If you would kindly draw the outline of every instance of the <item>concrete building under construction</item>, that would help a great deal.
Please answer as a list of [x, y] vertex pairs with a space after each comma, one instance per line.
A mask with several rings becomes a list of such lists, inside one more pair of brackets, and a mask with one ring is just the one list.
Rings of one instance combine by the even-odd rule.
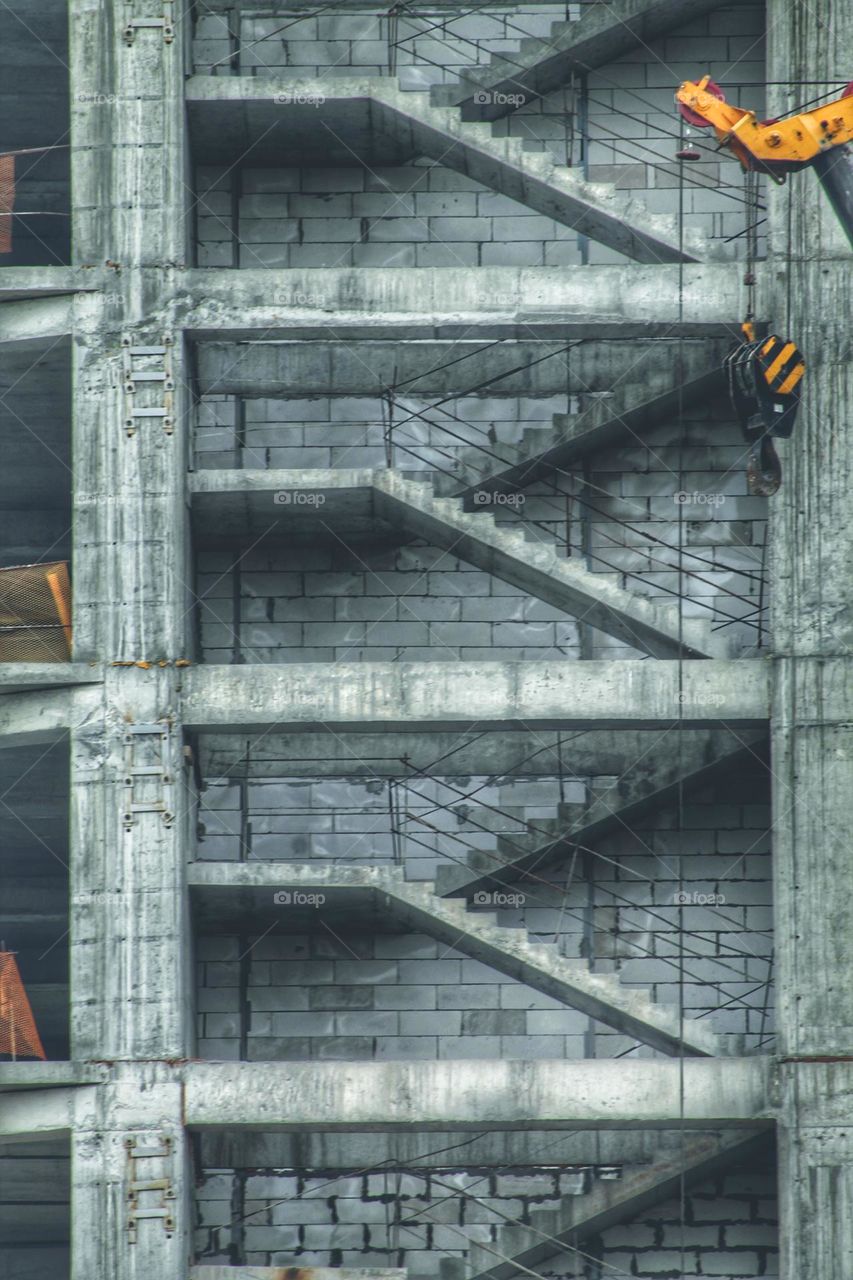
[[[850, 246], [844, 227], [853, 7], [832, 0], [602, 0], [368, 4], [366, 0], [10, 0], [0, 6], [0, 1267], [4, 1280], [682, 1280], [850, 1280], [853, 1275], [853, 641]], [[806, 361], [794, 431], [760, 454], [723, 370], [747, 323], [793, 384]], [[750, 129], [781, 155], [809, 111], [818, 152], [782, 182], [772, 160], [744, 169], [730, 143]], [[728, 139], [700, 116], [724, 108], [748, 115]], [[699, 84], [685, 117], [673, 100], [683, 82]]]

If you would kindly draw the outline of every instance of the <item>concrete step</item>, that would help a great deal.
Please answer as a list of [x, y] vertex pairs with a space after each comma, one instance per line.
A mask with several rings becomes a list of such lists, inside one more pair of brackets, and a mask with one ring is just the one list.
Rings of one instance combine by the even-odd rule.
[[728, 657], [727, 643], [711, 634], [709, 624], [696, 618], [679, 621], [677, 604], [660, 605], [624, 589], [559, 554], [554, 544], [528, 543], [522, 532], [496, 525], [490, 512], [464, 512], [456, 500], [435, 496], [430, 483], [404, 479], [390, 470], [373, 472], [374, 513], [395, 528], [401, 526], [511, 584], [575, 616], [583, 616], [588, 623], [627, 644], [658, 657]]
[[682, 1184], [692, 1185], [711, 1177], [722, 1169], [744, 1163], [768, 1141], [763, 1133], [732, 1131], [701, 1137], [690, 1136], [673, 1148], [661, 1145], [648, 1164], [627, 1167], [619, 1180], [595, 1180], [587, 1193], [563, 1196], [555, 1206], [532, 1210], [528, 1224], [509, 1223], [499, 1228], [494, 1245], [472, 1244], [468, 1256], [465, 1280], [510, 1280], [526, 1268], [533, 1268], [560, 1253], [563, 1243], [576, 1243], [641, 1214], [645, 1210], [677, 1193]]
[[568, 959], [560, 955], [555, 945], [531, 941], [525, 929], [505, 928], [495, 923], [493, 916], [467, 912], [463, 921], [455, 904], [437, 895], [433, 882], [408, 882], [397, 876], [387, 878], [388, 906], [414, 929], [427, 932], [457, 950], [529, 985], [671, 1056], [683, 1051], [697, 1056], [714, 1056], [719, 1052], [715, 1035], [709, 1025], [687, 1019], [680, 1030], [677, 1009], [655, 1004], [645, 991], [622, 987], [617, 974], [591, 973], [585, 961]]
[[733, 738], [727, 733], [712, 732], [700, 741], [667, 739], [656, 745], [654, 758], [641, 763], [637, 770], [622, 777], [612, 789], [592, 796], [590, 803], [562, 806], [559, 818], [535, 820], [527, 834], [498, 836], [496, 851], [472, 850], [464, 864], [443, 865], [437, 869], [437, 891], [444, 895], [469, 895], [476, 891], [524, 881], [525, 874], [544, 875], [555, 863], [568, 861], [577, 845], [589, 847], [596, 839], [619, 826], [631, 825], [642, 813], [674, 801], [680, 790], [686, 793], [715, 783], [764, 754], [764, 736], [754, 731], [739, 735], [737, 748], [732, 749]]
[[554, 22], [547, 38], [525, 37], [512, 54], [496, 54], [487, 65], [463, 69], [456, 85], [436, 86], [434, 92], [436, 103], [461, 107], [464, 119], [499, 119], [527, 103], [567, 84], [573, 75], [580, 75], [614, 60], [641, 42], [651, 40], [674, 27], [701, 16], [716, 7], [715, 0], [614, 0], [613, 4], [587, 5], [579, 22]]
[[652, 213], [638, 200], [617, 191], [613, 185], [589, 183], [568, 168], [556, 165], [547, 151], [527, 151], [521, 138], [494, 136], [490, 124], [462, 120], [455, 107], [433, 105], [427, 92], [403, 91], [392, 81], [379, 79], [361, 87], [372, 98], [378, 125], [384, 126], [413, 155], [427, 155], [451, 168], [639, 262], [662, 263], [704, 261], [709, 255], [708, 241], [692, 230], [680, 245], [675, 218]]
[[555, 468], [567, 467], [584, 455], [631, 442], [682, 410], [712, 399], [725, 390], [721, 364], [711, 363], [699, 347], [692, 348], [681, 356], [685, 380], [681, 382], [666, 365], [651, 370], [642, 382], [621, 383], [609, 395], [584, 396], [580, 414], [555, 414], [550, 427], [526, 428], [518, 445], [503, 442], [499, 449], [491, 444], [482, 449], [471, 446], [456, 451], [454, 474], [440, 473], [435, 486], [440, 495], [467, 495], [478, 489], [488, 491], [531, 483]]

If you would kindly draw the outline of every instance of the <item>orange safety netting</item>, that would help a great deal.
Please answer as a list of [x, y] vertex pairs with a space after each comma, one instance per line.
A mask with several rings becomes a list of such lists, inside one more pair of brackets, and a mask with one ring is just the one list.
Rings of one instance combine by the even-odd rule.
[[34, 1057], [44, 1060], [46, 1056], [37, 1031], [30, 1004], [22, 983], [14, 953], [0, 950], [0, 1055], [9, 1055], [13, 1059]]
[[0, 569], [0, 662], [66, 662], [71, 657], [71, 590], [67, 564], [63, 561]]
[[0, 254], [10, 253], [12, 249], [12, 219], [11, 214], [14, 208], [15, 200], [15, 154], [0, 155]]

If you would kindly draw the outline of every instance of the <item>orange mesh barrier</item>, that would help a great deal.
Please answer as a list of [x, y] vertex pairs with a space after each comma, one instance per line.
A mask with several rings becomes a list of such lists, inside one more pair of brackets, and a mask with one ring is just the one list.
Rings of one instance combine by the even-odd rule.
[[38, 1034], [29, 1001], [20, 976], [14, 953], [0, 950], [0, 1055], [9, 1055], [13, 1059], [34, 1057], [44, 1060], [46, 1056]]
[[14, 208], [15, 198], [15, 155], [0, 155], [0, 254], [10, 253], [12, 249], [12, 219], [9, 215]]
[[71, 655], [71, 594], [68, 567], [65, 562], [49, 563], [0, 569], [0, 662], [67, 662]]

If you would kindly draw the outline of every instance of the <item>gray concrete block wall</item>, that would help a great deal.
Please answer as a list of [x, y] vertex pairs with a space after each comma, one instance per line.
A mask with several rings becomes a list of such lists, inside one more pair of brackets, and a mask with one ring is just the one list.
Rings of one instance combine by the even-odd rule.
[[[240, 650], [260, 653], [264, 661], [329, 660], [368, 651], [390, 660], [534, 657], [632, 657], [636, 652], [591, 628], [583, 640], [575, 620], [442, 552], [419, 545], [392, 549], [379, 542], [348, 551], [337, 541], [329, 547], [250, 552], [235, 569], [236, 553], [202, 552], [199, 557], [200, 641], [206, 661], [231, 661]], [[662, 422], [630, 447], [608, 448], [592, 456], [586, 480], [575, 466], [524, 487], [519, 504], [490, 507], [499, 523], [522, 523], [544, 542], [564, 549], [595, 572], [610, 575], [628, 589], [671, 604], [682, 596], [685, 615], [705, 618], [744, 655], [766, 646], [766, 499], [748, 495], [743, 441], [724, 400], [683, 412], [683, 422]], [[378, 399], [344, 396], [303, 400], [246, 400], [239, 412], [243, 445], [237, 448], [238, 408], [230, 398], [207, 397], [201, 406], [196, 436], [196, 465], [270, 467], [382, 466], [385, 460], [383, 406]], [[491, 464], [489, 436], [508, 444], [519, 443], [527, 429], [548, 426], [553, 413], [566, 406], [566, 396], [458, 398], [433, 411], [427, 401], [403, 398], [398, 406], [393, 464], [413, 477], [450, 469], [466, 443], [482, 447], [484, 473]], [[240, 575], [240, 626], [234, 603]], [[575, 406], [588, 413], [589, 397], [578, 398]]]
[[[550, 868], [541, 878], [512, 886], [524, 899], [520, 905], [498, 907], [501, 925], [526, 928], [535, 941], [558, 942], [563, 955], [591, 960], [597, 972], [618, 972], [625, 985], [643, 987], [662, 1005], [683, 999], [686, 1016], [708, 1019], [731, 1052], [767, 1052], [773, 1036], [772, 887], [766, 781], [757, 767], [727, 781], [724, 805], [717, 790], [690, 795], [681, 813], [671, 805], [598, 842], [586, 863]], [[198, 972], [199, 1053], [232, 1060], [240, 1055], [240, 972], [235, 958], [249, 950], [251, 965], [246, 996], [251, 1012], [246, 1028], [249, 1059], [308, 1058], [610, 1057], [624, 1052], [647, 1057], [650, 1051], [490, 968], [425, 936], [345, 930], [337, 920], [332, 934], [319, 923], [313, 933], [281, 936], [277, 929], [257, 942], [202, 938]], [[481, 818], [494, 826], [557, 815], [558, 780], [505, 778], [500, 782], [468, 778], [467, 792], [494, 809], [488, 817], [474, 808], [458, 825], [457, 779], [435, 779], [421, 784], [421, 800], [457, 807], [426, 812], [438, 832], [419, 834], [416, 821], [406, 822], [399, 840], [391, 839], [386, 784], [351, 780], [275, 780], [252, 787], [247, 819], [254, 835], [243, 857], [368, 863], [401, 861], [410, 880], [432, 876], [436, 863], [464, 857], [466, 849], [494, 848], [494, 840], [478, 830]], [[203, 792], [201, 857], [237, 858], [243, 829], [233, 788], [219, 783]], [[569, 803], [581, 799], [578, 782], [565, 793]], [[596, 779], [596, 790], [607, 796], [607, 779]], [[288, 907], [283, 905], [281, 931], [286, 934]], [[475, 903], [468, 910], [495, 910]]]
[[203, 662], [303, 662], [362, 661], [455, 661], [557, 660], [580, 655], [579, 626], [574, 619], [442, 550], [419, 543], [390, 547], [385, 543], [343, 545], [338, 539], [320, 545], [240, 552], [199, 552], [198, 560], [200, 651]]
[[[205, 1169], [196, 1195], [196, 1254], [206, 1262], [241, 1260], [249, 1265], [309, 1266], [405, 1266], [413, 1278], [448, 1274], [447, 1263], [462, 1268], [471, 1242], [501, 1247], [501, 1230], [507, 1222], [529, 1222], [532, 1211], [557, 1206], [564, 1197], [583, 1197], [599, 1180], [621, 1172], [613, 1167], [538, 1166], [498, 1169], [448, 1167], [431, 1171], [392, 1168], [387, 1170]], [[650, 1278], [701, 1275], [730, 1280], [758, 1276], [773, 1280], [778, 1276], [778, 1212], [774, 1174], [763, 1164], [705, 1181], [688, 1190], [683, 1210], [678, 1200], [663, 1202], [581, 1244], [580, 1253], [569, 1249], [536, 1267], [539, 1274], [559, 1280], [619, 1273]]]
[[463, 1260], [470, 1242], [490, 1242], [504, 1220], [527, 1219], [532, 1210], [556, 1204], [561, 1196], [582, 1194], [600, 1172], [595, 1167], [537, 1166], [496, 1170], [453, 1166], [432, 1169], [330, 1170], [263, 1169], [251, 1170], [205, 1169], [196, 1195], [196, 1255], [208, 1263], [233, 1260], [233, 1250], [249, 1265], [370, 1267], [396, 1265], [407, 1267], [411, 1276], [438, 1276], [443, 1258]]
[[[205, 395], [198, 407], [194, 440], [196, 469], [242, 467], [255, 469], [278, 468], [385, 467], [387, 403], [378, 397], [339, 395], [298, 399], [245, 398], [240, 404], [233, 396]], [[392, 461], [399, 470], [413, 474], [451, 469], [461, 449], [469, 445], [478, 446], [484, 471], [493, 458], [493, 442], [517, 443], [527, 429], [551, 428], [553, 414], [566, 411], [567, 395], [420, 397], [400, 392], [395, 404]], [[441, 399], [441, 407], [433, 408], [434, 399]]]
[[401, 14], [395, 23], [389, 21], [386, 9], [365, 5], [363, 10], [319, 13], [307, 3], [301, 13], [295, 5], [287, 13], [263, 14], [264, 4], [257, 4], [256, 12], [201, 16], [196, 23], [193, 50], [196, 73], [231, 74], [239, 68], [239, 74], [259, 76], [291, 72], [304, 77], [386, 75], [395, 63], [402, 87], [420, 90], [434, 83], [452, 83], [466, 66], [486, 64], [493, 54], [512, 53], [526, 36], [547, 36], [554, 21], [566, 19], [566, 5], [556, 3], [524, 6], [496, 3], [485, 13], [453, 13], [453, 6], [436, 7], [423, 14]]
[[[290, 167], [273, 170], [244, 168], [237, 177], [232, 167], [197, 169], [197, 263], [203, 267], [283, 268], [386, 267], [554, 266], [579, 264], [582, 260], [576, 232], [431, 160], [415, 158], [406, 165], [351, 165], [346, 168]], [[612, 254], [612, 261], [625, 262], [623, 255]]]
[[[199, 1055], [215, 1060], [240, 1060], [241, 995], [236, 957], [251, 947], [247, 991], [246, 1059], [250, 1061], [367, 1060], [444, 1060], [512, 1058], [522, 1060], [584, 1057], [588, 1018], [425, 935], [410, 933], [378, 933], [349, 929], [337, 919], [328, 931], [319, 926], [313, 933], [272, 933], [261, 939], [201, 938], [199, 956], [216, 955], [217, 960], [199, 959]], [[609, 1057], [631, 1046], [631, 1040], [602, 1031], [602, 1056]], [[282, 907], [282, 928], [286, 929], [286, 907]]]
[[599, 1259], [603, 1269], [591, 1272], [580, 1265], [577, 1256], [567, 1252], [537, 1267], [538, 1272], [555, 1280], [575, 1280], [592, 1275], [624, 1274], [650, 1280], [672, 1277], [704, 1276], [735, 1280], [762, 1276], [763, 1280], [779, 1280], [778, 1208], [775, 1173], [764, 1166], [725, 1174], [700, 1184], [686, 1192], [683, 1224], [679, 1200], [675, 1199], [656, 1205], [641, 1215], [609, 1229], [583, 1250]]
[[389, 779], [325, 778], [284, 777], [248, 783], [245, 793], [247, 831], [241, 814], [241, 788], [226, 780], [209, 782], [200, 796], [198, 854], [199, 860], [249, 860], [253, 858], [348, 865], [403, 862], [409, 880], [433, 880], [438, 864], [465, 860], [471, 850], [497, 851], [499, 837], [527, 834], [527, 823], [557, 816], [559, 802], [583, 803], [587, 789], [584, 780], [552, 777], [424, 777]]
[[[526, 487], [523, 507], [499, 509], [498, 522], [535, 521], [543, 541], [567, 542], [594, 572], [615, 573], [621, 586], [667, 604], [682, 598], [685, 616], [709, 619], [714, 630], [729, 638], [735, 652], [748, 656], [767, 644], [766, 586], [768, 569], [765, 548], [768, 500], [748, 495], [745, 446], [727, 404], [721, 400], [682, 413], [683, 422], [661, 422], [629, 446], [602, 450], [591, 457], [585, 482], [573, 467]], [[631, 651], [616, 647], [610, 639], [596, 634], [588, 654], [596, 657], [627, 656]]]
[[[729, 102], [756, 111], [760, 120], [766, 114], [765, 89], [764, 5], [755, 4], [717, 10], [591, 73], [588, 78], [589, 175], [592, 180], [611, 182], [640, 198], [652, 212], [678, 212], [679, 165], [674, 156], [684, 139], [703, 153], [701, 162], [683, 164], [685, 227], [700, 229], [731, 257], [744, 256], [744, 227], [763, 213], [747, 215], [741, 167], [734, 157], [718, 151], [712, 130], [687, 128], [674, 107], [673, 96], [677, 83], [709, 74], [721, 85]], [[763, 255], [763, 229], [759, 229], [760, 251]], [[549, 109], [546, 97], [541, 110]]]
[[[590, 73], [582, 102], [580, 85], [561, 89], [525, 105], [493, 126], [494, 134], [521, 137], [532, 150], [547, 150], [558, 165], [570, 165], [596, 182], [609, 182], [656, 213], [678, 213], [681, 177], [685, 185], [682, 205], [685, 227], [702, 230], [725, 257], [745, 256], [744, 228], [757, 217], [745, 205], [742, 172], [735, 158], [718, 152], [708, 131], [692, 129], [689, 138], [704, 153], [701, 163], [680, 166], [674, 156], [686, 136], [673, 102], [673, 89], [681, 79], [698, 79], [707, 72], [722, 84], [730, 100], [764, 114], [764, 7], [758, 4], [719, 9]], [[490, 227], [484, 189], [457, 175], [441, 170], [444, 196], [456, 198], [446, 214], [422, 198], [386, 213], [375, 199], [362, 216], [343, 201], [315, 221], [280, 204], [273, 209], [279, 224], [273, 239], [254, 240], [274, 233], [249, 211], [241, 233], [240, 264], [249, 266], [414, 265], [563, 265], [623, 263], [622, 256], [495, 194], [493, 199], [516, 223], [496, 218]], [[280, 16], [244, 19], [241, 74], [291, 74], [301, 78], [390, 73], [384, 19], [365, 13], [325, 19], [339, 33], [336, 39], [318, 39], [323, 17], [303, 17], [273, 39], [262, 38], [282, 26]], [[457, 20], [443, 20], [438, 39], [435, 31], [398, 49], [397, 76], [404, 89], [456, 81], [466, 66], [484, 65], [496, 51], [512, 54], [526, 34], [548, 35], [552, 21], [565, 19], [565, 7], [551, 5], [510, 12], [501, 7]], [[201, 174], [198, 183], [203, 208], [198, 251], [200, 265], [228, 265], [222, 227], [212, 215]], [[231, 74], [227, 40], [196, 45], [199, 69]], [[415, 191], [406, 166], [389, 186], [399, 196]], [[204, 18], [202, 23], [222, 26], [222, 18]]]

